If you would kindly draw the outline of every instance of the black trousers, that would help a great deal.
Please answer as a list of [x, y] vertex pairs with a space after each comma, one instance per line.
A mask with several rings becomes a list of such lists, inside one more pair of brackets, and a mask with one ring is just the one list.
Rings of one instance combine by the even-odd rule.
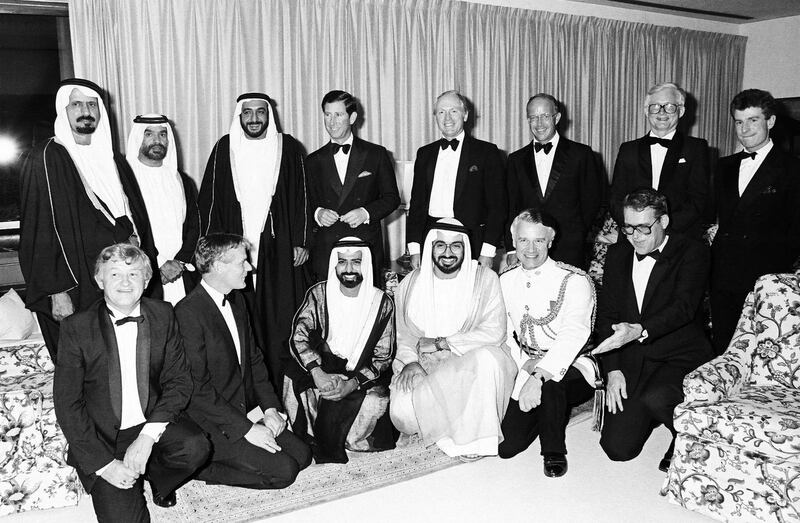
[[666, 363], [646, 362], [645, 366], [654, 365], [654, 370], [646, 369], [648, 377], [634, 391], [628, 390], [628, 398], [622, 400], [622, 409], [613, 414], [606, 412], [600, 440], [600, 445], [611, 460], [618, 461], [628, 461], [638, 456], [654, 428], [662, 424], [666, 426], [672, 434], [672, 443], [664, 457], [671, 457], [676, 433], [673, 423], [673, 410], [684, 398], [682, 385], [684, 376], [689, 372], [686, 368], [672, 366]]
[[549, 380], [543, 384], [541, 402], [539, 406], [528, 412], [521, 411], [517, 400], [511, 399], [501, 426], [504, 439], [499, 445], [498, 454], [501, 458], [510, 458], [527, 449], [537, 437], [540, 437], [542, 455], [551, 454], [566, 454], [565, 431], [571, 408], [592, 398], [593, 390], [576, 368], [571, 367], [560, 382]]
[[54, 362], [55, 364], [60, 331], [60, 326], [59, 322], [55, 321], [51, 315], [40, 312], [37, 312], [36, 315], [44, 341], [53, 362]]
[[312, 453], [309, 446], [288, 430], [284, 430], [275, 440], [281, 448], [281, 452], [271, 453], [250, 443], [244, 438], [231, 442], [216, 442], [210, 463], [200, 471], [197, 478], [212, 484], [220, 484], [257, 489], [280, 489], [292, 484], [300, 471], [311, 465]]
[[[154, 444], [147, 466], [145, 475], [139, 477], [131, 489], [120, 489], [110, 484], [101, 477], [97, 478], [91, 490], [91, 496], [98, 522], [149, 522], [150, 518], [143, 492], [143, 484], [145, 477], [149, 480], [153, 489], [162, 495], [167, 495], [176, 489], [207, 461], [210, 451], [210, 443], [204, 433], [194, 422], [183, 416], [173, 423], [169, 423], [158, 442]], [[118, 432], [115, 450], [115, 459], [123, 460], [127, 449], [139, 435], [143, 425], [139, 425]]]
[[713, 346], [715, 355], [719, 355], [725, 352], [735, 332], [742, 310], [745, 300], [749, 291], [733, 291], [717, 289], [712, 289], [710, 295], [712, 326]]

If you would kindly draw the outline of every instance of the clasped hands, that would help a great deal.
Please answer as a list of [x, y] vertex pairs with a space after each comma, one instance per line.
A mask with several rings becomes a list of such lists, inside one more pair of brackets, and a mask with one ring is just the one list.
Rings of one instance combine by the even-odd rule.
[[321, 397], [331, 401], [338, 401], [347, 396], [358, 388], [358, 380], [355, 378], [350, 378], [341, 374], [328, 374], [319, 367], [315, 367], [311, 372], [312, 377]]
[[369, 217], [368, 212], [362, 208], [357, 208], [352, 210], [341, 216], [333, 210], [321, 208], [318, 214], [318, 220], [322, 226], [329, 227], [338, 221], [341, 221], [347, 224], [352, 228], [357, 227], [367, 221]]
[[145, 473], [147, 462], [150, 456], [155, 440], [148, 435], [140, 434], [127, 449], [123, 460], [115, 459], [110, 463], [100, 475], [103, 479], [115, 487], [121, 489], [127, 489], [132, 488], [139, 476]]

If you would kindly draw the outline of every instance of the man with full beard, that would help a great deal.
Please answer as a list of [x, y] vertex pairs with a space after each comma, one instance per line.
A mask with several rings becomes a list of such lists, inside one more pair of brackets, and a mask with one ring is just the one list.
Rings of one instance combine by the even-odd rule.
[[385, 450], [394, 446], [392, 441], [383, 434], [373, 433], [378, 421], [386, 411], [389, 399], [389, 372], [394, 350], [394, 307], [390, 296], [374, 286], [372, 271], [373, 267], [369, 245], [357, 237], [346, 237], [335, 243], [330, 255], [327, 280], [310, 287], [301, 307], [295, 315], [290, 347], [293, 356], [307, 373], [286, 386], [284, 399], [295, 433], [314, 434], [316, 463], [348, 461], [345, 449], [356, 451]]
[[397, 288], [397, 351], [391, 388], [390, 416], [395, 426], [404, 434], [420, 434], [426, 444], [436, 443], [448, 456], [457, 456], [466, 461], [489, 455], [498, 455], [498, 444], [503, 440], [501, 421], [507, 407], [517, 369], [506, 344], [506, 313], [498, 277], [491, 269], [472, 259], [468, 233], [458, 220], [447, 218], [436, 222], [425, 239], [421, 266], [410, 273]]
[[131, 167], [139, 184], [150, 221], [159, 225], [153, 231], [154, 242], [157, 250], [157, 264], [161, 278], [154, 279], [163, 286], [163, 299], [175, 305], [195, 286], [196, 279], [192, 274], [194, 268], [191, 263], [199, 236], [199, 214], [197, 206], [197, 191], [193, 180], [187, 175], [178, 171], [176, 145], [171, 125], [166, 116], [157, 114], [135, 116], [132, 129], [128, 139], [126, 159]]

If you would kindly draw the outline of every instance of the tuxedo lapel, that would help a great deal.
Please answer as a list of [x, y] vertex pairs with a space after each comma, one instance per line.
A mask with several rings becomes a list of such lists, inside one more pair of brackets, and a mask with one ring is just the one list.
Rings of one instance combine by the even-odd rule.
[[670, 142], [661, 171], [659, 179], [659, 189], [666, 186], [667, 181], [670, 180], [678, 164], [683, 147], [683, 141], [684, 139], [682, 133], [678, 132], [677, 131]]
[[327, 181], [337, 196], [340, 195], [342, 191], [342, 182], [338, 174], [332, 150], [332, 143], [329, 143], [321, 156], [321, 160], [323, 164], [323, 168], [322, 170]]
[[[741, 208], [749, 206], [767, 187], [774, 183], [774, 170], [772, 165], [772, 161], [775, 157], [772, 150], [771, 150], [757, 170], [745, 189], [740, 198], [737, 206]], [[737, 195], [738, 193], [738, 171], [737, 173]]]
[[555, 151], [553, 151], [554, 156], [552, 165], [548, 180], [547, 187], [543, 197], [545, 201], [550, 197], [562, 173], [566, 171], [566, 165], [569, 154], [569, 142], [565, 138], [561, 137]]
[[218, 307], [206, 290], [200, 285], [198, 285], [203, 298], [205, 308], [209, 311], [208, 318], [211, 325], [209, 326], [212, 331], [222, 333], [225, 340], [225, 344], [227, 348], [228, 354], [232, 361], [238, 365], [239, 360], [233, 338], [227, 324]]
[[640, 314], [633, 282], [633, 249], [626, 249], [625, 254], [624, 274], [629, 276], [624, 280], [626, 287], [621, 295], [626, 297], [626, 301], [623, 305], [627, 311], [626, 317], [630, 317], [634, 318], [638, 321]]
[[140, 306], [143, 321], [137, 325], [136, 357], [137, 386], [142, 412], [146, 415], [149, 398], [149, 384], [150, 354], [151, 348], [155, 343], [151, 336], [152, 332], [151, 327], [152, 322], [144, 306]]
[[120, 362], [117, 343], [115, 333], [107, 309], [105, 302], [101, 302], [98, 308], [98, 316], [101, 335], [103, 339], [106, 352], [109, 386], [112, 410], [117, 420], [121, 420], [122, 398], [122, 392]]
[[431, 156], [429, 160], [425, 162], [426, 168], [427, 189], [426, 193], [430, 200], [430, 195], [433, 184], [435, 169], [438, 159], [438, 153], [440, 148], [437, 142], [433, 142], [428, 148], [427, 153]]
[[458, 166], [454, 194], [454, 207], [465, 187], [468, 174], [468, 168], [473, 164], [470, 155], [471, 148], [470, 148], [472, 137], [465, 135]]
[[248, 328], [246, 320], [246, 310], [241, 302], [241, 296], [237, 293], [233, 292], [229, 295], [232, 299], [230, 301], [232, 310], [238, 333], [241, 354], [240, 369], [243, 376], [246, 376], [246, 368], [249, 364], [249, 348], [246, 342], [247, 340], [245, 334]]
[[656, 261], [648, 279], [642, 303], [642, 316], [645, 317], [645, 312], [655, 293], [656, 289], [664, 277], [671, 264], [671, 258], [675, 250], [675, 245], [678, 241], [673, 236], [664, 247], [662, 254]]
[[536, 167], [535, 156], [533, 141], [532, 140], [526, 148], [524, 164], [526, 168], [525, 173], [534, 189], [536, 196], [541, 203], [544, 199], [544, 193], [543, 189], [540, 185], [538, 175], [538, 171]]
[[646, 180], [646, 185], [652, 187], [652, 164], [650, 152], [650, 147], [644, 138], [640, 138], [638, 141], [638, 156], [639, 168], [641, 172], [643, 180]]
[[355, 138], [350, 149], [346, 175], [339, 199], [338, 204], [340, 207], [352, 190], [357, 181], [359, 175], [362, 171], [366, 155], [366, 150], [358, 144]]

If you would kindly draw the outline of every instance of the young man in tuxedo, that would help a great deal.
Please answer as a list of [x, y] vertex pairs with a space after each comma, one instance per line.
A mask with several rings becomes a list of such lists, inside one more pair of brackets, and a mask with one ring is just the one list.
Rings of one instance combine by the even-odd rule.
[[247, 274], [252, 268], [248, 261], [249, 242], [239, 235], [217, 232], [201, 238], [195, 252], [195, 263], [202, 277], [201, 283], [176, 306], [175, 312], [185, 344], [194, 390], [187, 412], [211, 438], [213, 449], [210, 461], [196, 476], [210, 483], [261, 489], [279, 489], [292, 484], [300, 471], [311, 463], [311, 449], [287, 429], [285, 416], [279, 412], [280, 403], [269, 380], [268, 371], [261, 352], [257, 346], [240, 289], [245, 287]]
[[708, 247], [698, 241], [667, 229], [670, 224], [666, 197], [653, 189], [644, 188], [627, 195], [623, 201], [624, 220], [621, 231], [628, 240], [609, 247], [604, 268], [604, 280], [599, 302], [596, 328], [601, 342], [595, 350], [596, 354], [606, 353], [602, 362], [607, 375], [606, 398], [608, 414], [605, 418], [600, 443], [609, 458], [616, 461], [626, 461], [637, 457], [654, 428], [662, 423], [673, 433], [673, 442], [658, 467], [666, 472], [672, 456], [675, 432], [672, 419], [674, 407], [683, 400], [682, 382], [685, 375], [709, 359], [712, 351], [704, 332], [701, 304], [708, 279], [709, 259]]
[[472, 255], [483, 265], [490, 267], [502, 238], [507, 215], [507, 199], [504, 178], [503, 160], [495, 144], [479, 140], [467, 134], [464, 128], [469, 116], [466, 98], [457, 91], [446, 91], [437, 98], [434, 108], [434, 115], [441, 134], [440, 139], [418, 149], [414, 167], [414, 177], [410, 207], [407, 220], [406, 235], [412, 265], [415, 269], [420, 266], [421, 245], [428, 230], [441, 218], [454, 218], [464, 225], [468, 232]]
[[324, 96], [321, 103], [325, 128], [332, 140], [308, 156], [306, 163], [309, 191], [309, 204], [314, 213], [315, 224], [312, 229], [312, 263], [317, 281], [325, 280], [328, 273], [328, 259], [333, 245], [343, 237], [356, 236], [369, 244], [372, 254], [373, 270], [378, 286], [382, 288], [383, 248], [383, 238], [380, 221], [398, 208], [400, 201], [394, 170], [388, 154], [382, 146], [365, 141], [355, 136], [351, 129], [358, 119], [357, 100], [349, 93], [335, 89]]
[[678, 128], [679, 120], [685, 113], [685, 92], [674, 83], [662, 83], [649, 88], [644, 103], [644, 112], [648, 120], [649, 132], [643, 137], [622, 144], [617, 155], [611, 187], [610, 202], [612, 215], [621, 228], [623, 224], [623, 200], [627, 194], [641, 187], [650, 187], [666, 196], [670, 209], [670, 221], [672, 230], [700, 240], [704, 232], [704, 219], [708, 209], [710, 185], [709, 152], [707, 140], [688, 136]]
[[606, 182], [590, 147], [570, 140], [560, 135], [557, 130], [561, 115], [558, 101], [550, 94], [540, 93], [530, 98], [526, 106], [528, 123], [533, 137], [531, 143], [508, 156], [507, 181], [509, 207], [505, 244], [508, 250], [506, 262], [510, 266], [518, 262], [510, 232], [510, 225], [520, 212], [528, 208], [547, 213], [555, 218], [558, 229], [550, 254], [553, 259], [584, 269], [588, 268], [587, 236], [600, 210], [605, 194]]
[[715, 183], [716, 211], [719, 227], [712, 245], [711, 309], [714, 347], [717, 354], [724, 353], [734, 333], [744, 301], [759, 276], [769, 273], [791, 272], [793, 264], [800, 255], [800, 160], [775, 146], [769, 135], [776, 120], [776, 102], [769, 92], [750, 88], [737, 94], [731, 103], [730, 112], [734, 120], [737, 137], [743, 148], [741, 152], [721, 159]]
[[152, 275], [152, 268], [144, 251], [130, 244], [116, 244], [102, 250], [95, 265], [95, 280], [105, 296], [86, 310], [70, 316], [62, 324], [60, 348], [55, 369], [54, 398], [56, 416], [69, 445], [68, 463], [75, 467], [84, 486], [91, 496], [99, 522], [150, 522], [143, 491], [143, 478], [150, 480], [155, 504], [164, 507], [174, 506], [176, 500], [174, 490], [208, 459], [210, 445], [200, 428], [182, 413], [192, 393], [192, 385], [177, 324], [170, 304], [141, 297]]

